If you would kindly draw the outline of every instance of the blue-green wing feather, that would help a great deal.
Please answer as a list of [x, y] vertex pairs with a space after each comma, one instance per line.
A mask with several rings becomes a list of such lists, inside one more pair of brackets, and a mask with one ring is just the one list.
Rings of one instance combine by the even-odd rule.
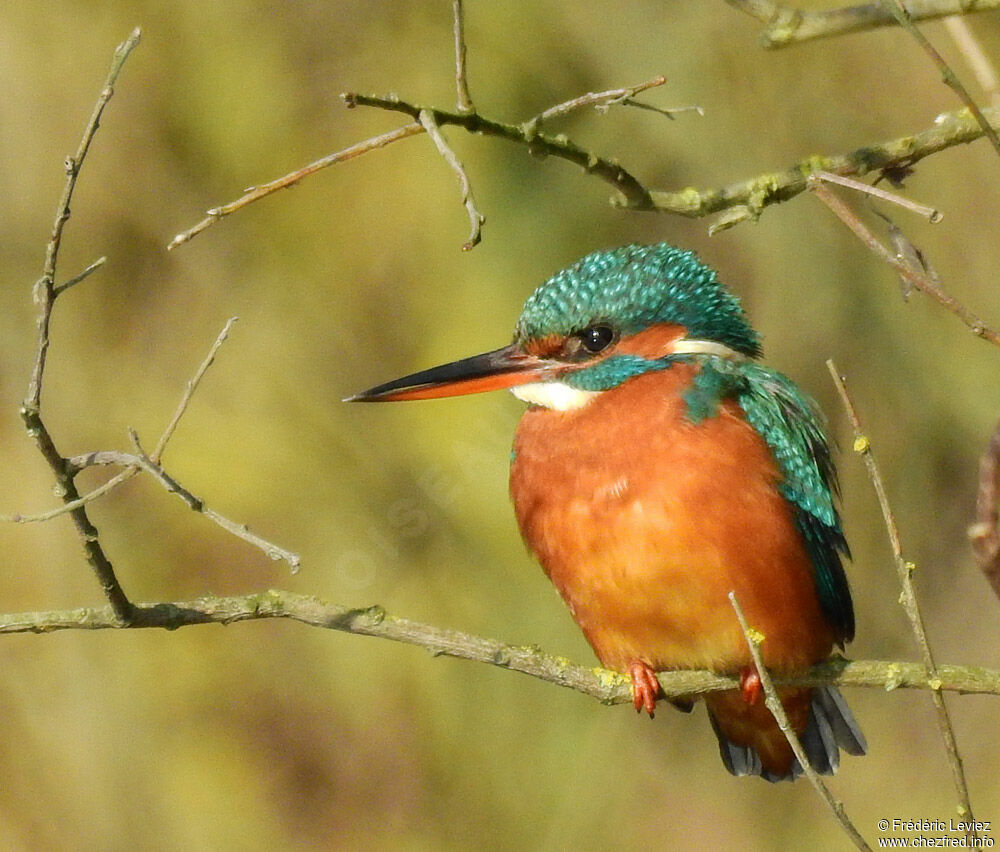
[[717, 413], [719, 402], [726, 397], [735, 399], [744, 412], [748, 423], [764, 438], [774, 455], [781, 475], [779, 489], [794, 509], [796, 525], [804, 540], [814, 568], [817, 592], [822, 609], [842, 643], [852, 640], [855, 628], [853, 606], [841, 557], [850, 555], [835, 503], [838, 486], [835, 468], [822, 426], [821, 416], [812, 402], [785, 376], [753, 362], [734, 363], [712, 358], [700, 359], [701, 369], [685, 396], [689, 419], [696, 423]]
[[739, 371], [745, 379], [735, 397], [750, 424], [766, 441], [774, 454], [782, 475], [780, 490], [795, 509], [796, 523], [804, 539], [813, 564], [818, 595], [823, 611], [834, 627], [840, 643], [852, 640], [855, 631], [854, 612], [848, 583], [840, 557], [850, 555], [835, 502], [838, 487], [836, 473], [820, 415], [814, 404], [785, 376], [756, 364], [741, 364]]

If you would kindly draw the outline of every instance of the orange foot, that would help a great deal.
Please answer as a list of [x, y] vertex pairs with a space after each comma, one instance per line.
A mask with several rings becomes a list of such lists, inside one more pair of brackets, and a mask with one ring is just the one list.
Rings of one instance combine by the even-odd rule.
[[752, 705], [756, 704], [760, 699], [762, 691], [762, 684], [759, 673], [755, 665], [751, 665], [742, 669], [740, 673], [739, 685], [743, 699], [747, 704]]
[[653, 669], [644, 661], [634, 660], [627, 666], [627, 673], [632, 681], [633, 689], [633, 704], [636, 711], [640, 712], [645, 709], [650, 718], [654, 717], [656, 701], [662, 692], [659, 682]]

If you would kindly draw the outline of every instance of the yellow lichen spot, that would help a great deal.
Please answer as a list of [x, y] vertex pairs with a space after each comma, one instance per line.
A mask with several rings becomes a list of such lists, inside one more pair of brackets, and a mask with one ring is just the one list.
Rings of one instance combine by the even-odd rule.
[[940, 678], [935, 677], [928, 679], [928, 686], [935, 691], [941, 690], [943, 683]]
[[856, 438], [853, 444], [853, 449], [856, 453], [863, 454], [867, 452], [870, 448], [870, 443], [866, 436], [860, 435], [856, 437]]
[[900, 665], [893, 663], [887, 666], [886, 672], [885, 691], [889, 692], [894, 690], [900, 686], [902, 682], [902, 671]]

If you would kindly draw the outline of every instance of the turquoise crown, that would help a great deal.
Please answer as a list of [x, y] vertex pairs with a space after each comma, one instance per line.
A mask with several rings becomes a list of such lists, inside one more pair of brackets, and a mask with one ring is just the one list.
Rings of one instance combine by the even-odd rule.
[[607, 323], [623, 335], [633, 334], [654, 324], [669, 323], [684, 326], [689, 337], [716, 341], [753, 358], [761, 354], [758, 336], [748, 323], [738, 300], [718, 279], [714, 270], [701, 262], [694, 253], [660, 243], [648, 246], [632, 245], [590, 254], [555, 275], [539, 287], [527, 300], [515, 330], [516, 339], [523, 341], [553, 335], [572, 335], [596, 324]]

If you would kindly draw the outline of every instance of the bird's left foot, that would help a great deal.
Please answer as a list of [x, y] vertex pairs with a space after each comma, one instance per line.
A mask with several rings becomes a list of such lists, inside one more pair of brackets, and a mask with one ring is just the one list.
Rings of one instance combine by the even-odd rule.
[[655, 672], [645, 661], [635, 660], [630, 663], [627, 668], [627, 673], [632, 682], [633, 690], [633, 704], [637, 712], [646, 711], [651, 719], [654, 715], [656, 702], [662, 693], [660, 685]]
[[760, 699], [762, 691], [762, 684], [759, 673], [755, 665], [751, 665], [740, 670], [739, 686], [744, 701], [749, 705], [755, 705]]

